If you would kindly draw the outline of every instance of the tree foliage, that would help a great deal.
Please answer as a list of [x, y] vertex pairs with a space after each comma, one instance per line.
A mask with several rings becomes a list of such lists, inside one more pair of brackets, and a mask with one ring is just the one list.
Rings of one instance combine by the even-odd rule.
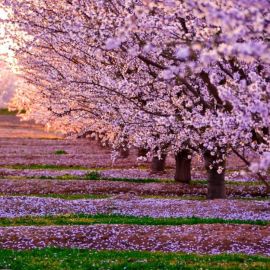
[[68, 134], [91, 134], [113, 145], [116, 149], [120, 145], [127, 147], [134, 146], [146, 149], [150, 155], [161, 155], [170, 151], [176, 154], [183, 151], [202, 153], [208, 161], [208, 168], [220, 174], [224, 173], [226, 157], [232, 150], [250, 166], [250, 162], [242, 153], [243, 148], [260, 156], [262, 161], [252, 165], [251, 169], [265, 181], [262, 172], [267, 169], [270, 162], [269, 147], [270, 96], [269, 77], [269, 34], [270, 6], [267, 0], [216, 0], [210, 1], [196, 0], [166, 0], [162, 1], [140, 0], [112, 0], [108, 1], [74, 0], [5, 0], [1, 6], [9, 11], [9, 18], [5, 22], [8, 35], [13, 41], [15, 54], [20, 70], [20, 74], [25, 82], [18, 90], [12, 106], [18, 107], [23, 106], [28, 108], [26, 116], [64, 130]]

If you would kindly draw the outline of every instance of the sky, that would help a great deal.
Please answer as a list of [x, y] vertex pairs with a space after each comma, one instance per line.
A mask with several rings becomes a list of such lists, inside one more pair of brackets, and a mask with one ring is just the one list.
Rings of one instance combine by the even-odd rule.
[[[8, 102], [12, 96], [14, 91], [14, 77], [11, 71], [12, 70], [7, 70], [6, 65], [4, 65], [0, 60], [0, 108], [2, 107], [6, 107]], [[3, 57], [5, 61], [6, 60], [11, 60], [11, 55], [8, 46], [10, 45], [6, 44], [1, 44], [1, 41], [0, 43], [0, 58]], [[7, 18], [7, 14], [4, 10], [0, 9], [0, 19], [4, 19]], [[4, 37], [4, 33], [5, 34], [3, 25], [0, 24], [0, 39]]]
[[[13, 55], [11, 51], [10, 49], [9, 51], [10, 44], [11, 46], [11, 41], [9, 41], [4, 43], [2, 39], [4, 38], [5, 34], [4, 25], [0, 23], [0, 61], [2, 56], [3, 57], [4, 55], [4, 60], [8, 61], [10, 64], [16, 66], [15, 63]], [[0, 8], [0, 19], [6, 19], [8, 18], [8, 14], [4, 10]]]
[[[7, 44], [5, 45], [1, 45], [0, 43], [0, 54], [4, 54], [8, 52], [8, 46]], [[6, 12], [2, 9], [0, 9], [0, 19], [5, 19], [7, 16]], [[4, 35], [4, 28], [0, 23], [0, 37], [3, 37]]]

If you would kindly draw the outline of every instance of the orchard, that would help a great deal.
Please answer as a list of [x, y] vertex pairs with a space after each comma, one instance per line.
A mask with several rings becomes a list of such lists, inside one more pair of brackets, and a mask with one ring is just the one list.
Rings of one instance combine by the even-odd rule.
[[[109, 0], [1, 0], [0, 9], [7, 15], [0, 18], [5, 33], [0, 40], [3, 44], [8, 44], [11, 57], [7, 58], [0, 56], [16, 75], [16, 91], [8, 106], [24, 121], [33, 121], [53, 132], [58, 132], [71, 144], [83, 141], [87, 150], [94, 141], [103, 149], [94, 151], [107, 151], [114, 166], [125, 167], [119, 180], [124, 180], [124, 170], [134, 170], [134, 164], [142, 164], [148, 168], [142, 174], [150, 178], [150, 182], [161, 179], [162, 183], [157, 182], [156, 192], [152, 186], [137, 188], [115, 182], [109, 185], [105, 181], [103, 188], [120, 194], [122, 189], [136, 196], [163, 195], [205, 196], [209, 201], [205, 201], [206, 206], [200, 204], [184, 206], [179, 202], [142, 202], [138, 199], [124, 203], [125, 197], [112, 206], [113, 214], [159, 218], [179, 218], [179, 208], [189, 217], [209, 217], [244, 220], [240, 212], [251, 213], [244, 206], [230, 205], [238, 192], [226, 180], [232, 173], [231, 162], [235, 173], [252, 175], [252, 180], [246, 182], [241, 190], [251, 197], [261, 196], [269, 198], [270, 134], [270, 4], [268, 0], [159, 0]], [[60, 201], [36, 201], [38, 205], [48, 204], [44, 209], [55, 209], [56, 213], [45, 210], [46, 215], [73, 213], [92, 214], [109, 213], [110, 203], [104, 201], [90, 207], [82, 201], [79, 212], [77, 203], [64, 203]], [[93, 249], [126, 249], [120, 244], [113, 247], [108, 243], [97, 245], [88, 245], [87, 235], [79, 247]], [[194, 173], [197, 169], [198, 161], [203, 164], [204, 187], [194, 187]], [[260, 215], [260, 206], [258, 201], [258, 220], [269, 222], [269, 202], [264, 214]], [[95, 232], [82, 231], [78, 227], [78, 234], [108, 234], [107, 228], [97, 228]], [[97, 176], [106, 181], [118, 178], [110, 170]], [[207, 207], [216, 207], [221, 211], [209, 216], [202, 214]], [[229, 251], [250, 254], [256, 253], [236, 248]], [[26, 209], [22, 216], [34, 215], [35, 210]], [[83, 188], [101, 192], [98, 187], [87, 185]], [[41, 177], [30, 171], [22, 175], [29, 177]], [[168, 234], [185, 234], [184, 230], [175, 232], [168, 228]], [[196, 250], [175, 250], [171, 247], [168, 251], [196, 252]], [[148, 246], [145, 250], [153, 251], [160, 249]], [[83, 177], [80, 173], [74, 171], [73, 177]], [[49, 173], [49, 177], [62, 177], [66, 174], [53, 175]], [[23, 233], [32, 235], [26, 226]], [[11, 235], [19, 236], [19, 232], [10, 231]], [[231, 209], [224, 210], [221, 201]], [[259, 185], [258, 194], [254, 190], [254, 185]], [[159, 233], [153, 231], [152, 237], [156, 238]], [[65, 237], [65, 231], [59, 230], [59, 234]], [[241, 163], [241, 173], [236, 167]], [[61, 158], [54, 165], [61, 165]], [[156, 203], [157, 210], [150, 208]], [[269, 256], [269, 251], [260, 253]], [[5, 169], [4, 174], [13, 173]], [[166, 183], [168, 178], [175, 182]], [[12, 204], [7, 198], [6, 205]], [[131, 228], [132, 234], [138, 229]], [[44, 184], [45, 190], [51, 186]], [[118, 239], [121, 233], [116, 230]], [[228, 215], [235, 212], [236, 217]], [[202, 247], [199, 253], [205, 252]], [[4, 195], [7, 190], [3, 187]]]

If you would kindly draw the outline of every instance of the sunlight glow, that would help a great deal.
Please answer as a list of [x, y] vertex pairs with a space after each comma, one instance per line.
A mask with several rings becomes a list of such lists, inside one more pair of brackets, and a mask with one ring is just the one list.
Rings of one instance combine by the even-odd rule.
[[[10, 49], [10, 47], [12, 44], [12, 42], [10, 41], [5, 40], [5, 29], [3, 23], [0, 23], [0, 61], [8, 62], [11, 69], [11, 70], [15, 71], [16, 67], [16, 63], [13, 53]], [[4, 20], [8, 18], [8, 14], [4, 9], [0, 8], [0, 19]]]

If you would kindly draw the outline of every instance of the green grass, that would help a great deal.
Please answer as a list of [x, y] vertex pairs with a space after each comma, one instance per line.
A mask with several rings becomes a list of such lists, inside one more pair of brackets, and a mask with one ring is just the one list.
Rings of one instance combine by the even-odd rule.
[[[249, 181], [251, 182], [247, 181], [248, 182], [240, 181], [230, 181], [226, 180], [225, 183], [226, 185], [230, 185], [247, 186], [261, 186], [262, 184], [262, 183], [258, 181], [257, 182]], [[208, 184], [207, 180], [192, 180], [191, 183], [191, 185], [196, 185], [200, 184], [202, 185], [206, 185]]]
[[45, 176], [43, 175], [39, 177], [31, 177], [31, 179], [35, 179], [50, 180], [85, 180], [82, 177], [69, 174], [65, 174], [63, 175], [54, 177], [50, 176]]
[[[170, 225], [175, 226], [184, 225], [207, 224], [248, 224], [265, 226], [270, 224], [270, 222], [257, 220], [258, 221], [240, 220], [227, 220], [215, 218], [200, 218], [196, 217], [186, 218], [163, 218], [141, 217], [128, 216], [114, 215], [107, 215], [103, 214], [95, 215], [75, 214], [73, 215], [49, 216], [38, 217], [26, 216], [28, 217], [8, 218], [0, 218], [0, 226], [38, 226], [61, 225], [80, 225], [103, 224], [125, 224], [148, 225]], [[112, 210], [114, 210], [112, 205]]]
[[97, 180], [118, 181], [123, 182], [146, 183], [166, 183], [170, 184], [175, 182], [173, 180], [165, 179], [160, 179], [144, 178], [140, 179], [130, 178], [124, 178], [106, 177], [102, 177], [98, 170], [88, 171], [86, 170], [89, 170], [89, 168], [81, 167], [80, 168], [73, 166], [75, 167], [69, 167], [53, 165], [13, 165], [8, 167], [8, 168], [17, 169], [27, 169], [40, 170], [44, 169], [59, 170], [81, 170], [87, 171], [84, 175], [82, 176], [78, 176], [70, 174], [66, 174], [59, 176], [55, 176], [57, 177], [43, 175], [39, 177], [33, 177], [35, 176], [27, 177], [17, 177], [11, 176], [13, 177], [8, 177], [2, 176], [2, 179], [9, 179], [20, 180], [30, 179], [53, 180]]
[[[30, 179], [34, 179], [51, 180], [104, 180], [100, 178], [102, 177], [98, 171], [90, 171], [85, 174], [86, 175], [80, 176], [70, 174], [66, 174], [54, 177], [50, 176], [43, 175], [39, 177], [30, 177]], [[19, 177], [21, 178], [17, 178], [18, 180], [23, 179], [25, 179], [25, 177], [23, 178]], [[28, 178], [29, 180], [29, 177]]]
[[[103, 171], [109, 168], [95, 168], [93, 169], [82, 166], [68, 166], [62, 165], [44, 164], [40, 164], [22, 165], [18, 164], [18, 165], [0, 166], [0, 168], [8, 168], [22, 170], [60, 170], [58, 171], [65, 170], [78, 170], [89, 171], [83, 176], [78, 176], [70, 174], [66, 174], [61, 176], [53, 177], [49, 176], [31, 177], [30, 178], [40, 179], [71, 180], [99, 180], [118, 181], [124, 182], [147, 183], [164, 183], [171, 184], [178, 183], [171, 179], [144, 178], [139, 179], [120, 177], [101, 177], [99, 171]], [[233, 185], [244, 186], [259, 186], [263, 185], [259, 182], [252, 182], [230, 181], [226, 181], [226, 185], [230, 185], [235, 186]], [[191, 186], [202, 185], [207, 185], [207, 180], [191, 180]], [[58, 150], [54, 153], [57, 155], [63, 155], [68, 153], [63, 150]]]
[[178, 200], [207, 200], [206, 196], [200, 195], [197, 196], [193, 195], [174, 196], [173, 195], [169, 196], [155, 195], [144, 195], [140, 197], [143, 197], [141, 198], [152, 199], [170, 199], [175, 200], [173, 199]]
[[249, 186], [262, 186], [263, 184], [262, 182], [256, 181], [255, 182], [251, 181], [243, 182], [245, 181], [225, 181], [225, 184], [228, 185], [234, 185]]
[[270, 258], [259, 256], [235, 255], [203, 255], [176, 253], [146, 252], [136, 251], [96, 251], [73, 249], [45, 248], [47, 249], [37, 249], [25, 251], [4, 250], [0, 250], [0, 269], [21, 270], [103, 270], [107, 269], [114, 270], [177, 270], [192, 270], [196, 269], [205, 270], [219, 270], [223, 269], [232, 270], [264, 270], [269, 269]]
[[99, 172], [95, 171], [91, 171], [86, 174], [85, 175], [83, 178], [85, 180], [100, 180], [101, 178], [101, 176]]
[[64, 155], [69, 154], [64, 150], [57, 150], [53, 153], [56, 155]]
[[127, 182], [144, 183], [174, 183], [173, 180], [156, 179], [148, 178], [122, 178], [110, 177], [106, 177], [108, 178], [103, 178], [103, 180], [114, 181]]
[[268, 196], [262, 197], [264, 196], [258, 197], [259, 196], [256, 196], [252, 197], [235, 197], [232, 199], [246, 200], [251, 201], [255, 200], [260, 201], [270, 201], [270, 197]]
[[[20, 169], [39, 170], [39, 169], [58, 170], [90, 170], [99, 171], [110, 170], [113, 168], [109, 167], [96, 167], [92, 168], [83, 166], [75, 165], [64, 165], [44, 164], [31, 164], [27, 165], [23, 164], [15, 164], [13, 165], [0, 165], [0, 168]], [[126, 167], [125, 167], [115, 166], [114, 169], [119, 169], [117, 170], [126, 169]], [[60, 140], [62, 139], [56, 138], [52, 138], [52, 140]], [[138, 167], [137, 167], [138, 169], [140, 168]], [[43, 138], [46, 139], [48, 138]]]
[[[68, 200], [89, 199], [100, 199], [109, 198], [113, 195], [107, 194], [88, 194], [84, 193], [74, 194], [57, 194], [53, 193], [45, 194], [17, 194], [13, 193], [15, 194], [8, 194], [8, 196], [31, 196], [35, 197], [58, 198]], [[141, 195], [143, 196], [138, 196], [139, 198], [150, 199], [158, 199], [177, 200], [207, 200], [206, 196], [185, 195], [181, 196], [177, 196], [147, 195]], [[248, 198], [240, 197], [235, 197], [232, 199], [243, 200], [269, 201], [270, 199], [269, 195], [265, 197], [246, 197]], [[7, 194], [0, 194], [0, 196], [7, 196]]]
[[66, 180], [103, 180], [121, 182], [143, 183], [175, 183], [171, 180], [164, 180], [158, 179], [144, 178], [140, 179], [128, 178], [105, 177], [102, 177], [98, 171], [90, 171], [83, 176], [78, 176], [67, 174], [60, 176], [55, 177], [45, 176], [41, 176], [40, 179], [47, 179]]
[[[28, 177], [3, 177], [1, 178], [14, 179], [41, 179], [62, 180], [99, 180], [118, 181], [125, 182], [148, 183], [157, 183], [178, 184], [172, 179], [145, 178], [138, 178], [116, 177], [101, 177], [99, 171], [103, 171], [109, 168], [93, 168], [92, 170], [89, 168], [81, 166], [72, 166], [43, 164], [33, 164], [31, 165], [18, 165], [0, 166], [0, 168], [7, 168], [21, 170], [57, 170], [61, 171], [66, 170], [80, 170], [87, 171], [84, 176], [78, 176], [70, 174], [66, 174], [61, 176], [52, 177], [52, 176]], [[247, 186], [262, 186], [261, 182], [252, 182], [230, 181], [226, 181], [226, 185]], [[202, 185], [207, 185], [207, 180], [191, 180], [191, 186]]]

